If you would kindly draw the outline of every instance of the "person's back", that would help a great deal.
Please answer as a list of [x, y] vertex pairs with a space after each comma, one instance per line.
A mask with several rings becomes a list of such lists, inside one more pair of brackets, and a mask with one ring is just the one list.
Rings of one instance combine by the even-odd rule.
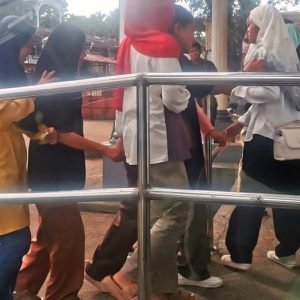
[[[51, 191], [79, 189], [83, 188], [85, 183], [85, 163], [84, 152], [59, 143], [55, 145], [39, 145], [36, 141], [31, 141], [29, 148], [28, 168], [29, 186], [34, 191]], [[49, 38], [45, 46], [37, 64], [35, 77], [37, 78], [46, 70], [55, 71], [55, 76], [61, 80], [75, 80], [78, 70], [78, 61], [81, 53], [85, 38], [84, 34], [74, 26], [67, 24], [61, 24], [55, 30]], [[33, 131], [37, 131], [40, 125], [44, 125], [54, 127], [59, 132], [73, 132], [83, 137], [83, 121], [81, 113], [82, 98], [80, 92], [74, 92], [72, 93], [37, 97], [35, 104], [35, 111], [27, 118], [20, 122], [22, 128]], [[68, 43], [64, 43], [67, 38]]]
[[[189, 136], [187, 136], [184, 123], [180, 112], [184, 110], [187, 106], [187, 101], [189, 94], [180, 86], [160, 86], [158, 85], [149, 87], [150, 117], [150, 160], [151, 164], [159, 163], [170, 160], [185, 160], [189, 155]], [[136, 88], [132, 87], [125, 90], [124, 94], [123, 109], [123, 133], [125, 153], [127, 161], [131, 166], [137, 163], [136, 159], [137, 155], [137, 144], [136, 140], [137, 136], [136, 118], [137, 114], [136, 99]], [[157, 58], [144, 55], [140, 53], [131, 46], [131, 73], [150, 72], [154, 73], [165, 72], [180, 72], [181, 70], [178, 59], [172, 58]]]
[[[125, 29], [126, 37], [120, 47], [118, 55], [117, 73], [122, 74], [146, 72], [181, 72], [179, 63], [180, 47], [178, 43], [168, 32], [171, 27], [174, 16], [174, 4], [172, 0], [165, 0], [143, 1], [133, 0], [127, 2]], [[181, 113], [187, 106], [191, 94], [183, 86], [167, 86], [157, 85], [149, 87], [150, 117], [150, 183], [158, 187], [188, 188], [188, 182], [183, 160], [190, 157], [190, 147]], [[187, 203], [161, 200], [159, 201], [151, 201], [151, 218], [152, 222], [151, 237], [151, 271], [150, 275], [152, 296], [161, 299], [169, 298], [170, 293], [176, 295], [178, 285], [177, 272], [177, 242], [184, 232], [187, 218], [191, 206]], [[123, 93], [118, 93], [118, 114], [121, 118], [119, 132], [124, 140], [126, 160], [133, 172], [128, 172], [129, 181], [137, 183], [137, 125], [136, 88], [126, 88]], [[87, 271], [90, 275], [95, 275], [92, 282], [97, 286], [105, 285], [110, 293], [117, 298], [126, 290], [132, 290], [133, 297], [137, 295], [137, 249], [127, 260], [122, 270], [113, 276], [108, 276], [100, 283], [94, 283], [102, 277], [96, 269], [96, 265], [88, 266]], [[129, 212], [134, 212], [134, 208], [127, 206], [128, 210], [126, 212], [121, 211], [118, 223], [121, 222], [119, 228], [125, 226], [124, 219]], [[165, 266], [161, 266], [161, 258], [164, 258]], [[191, 30], [191, 41], [193, 38], [193, 30]]]
[[[85, 183], [85, 163], [84, 152], [59, 143], [55, 145], [40, 145], [35, 141], [31, 141], [29, 148], [28, 175], [28, 181], [30, 188], [34, 191], [51, 191], [79, 189], [83, 188]], [[83, 137], [83, 121], [81, 113], [81, 107], [82, 101], [79, 92], [66, 95], [58, 95], [45, 97], [36, 100], [36, 108], [33, 115], [39, 114], [41, 117], [42, 124], [53, 127], [60, 132], [74, 132]]]
[[[45, 294], [45, 300], [54, 300], [66, 298], [78, 299], [77, 295], [83, 283], [84, 253], [84, 229], [79, 209], [76, 203], [72, 204], [63, 203], [55, 204], [46, 204], [40, 203], [36, 205], [40, 216], [40, 221], [36, 237], [32, 239], [30, 250], [25, 257], [18, 277], [16, 289], [19, 299], [30, 297], [35, 298], [47, 278], [47, 285]], [[29, 159], [29, 181], [32, 191], [53, 191], [83, 189], [85, 181], [85, 165], [84, 152], [62, 144], [60, 139], [56, 145], [40, 145], [34, 141], [30, 142]], [[85, 34], [76, 26], [66, 23], [62, 23], [56, 27], [48, 39], [37, 64], [36, 73], [37, 78], [46, 70], [55, 71], [55, 76], [62, 80], [75, 80], [78, 71], [78, 67], [85, 41]], [[68, 93], [68, 94], [37, 97], [35, 111], [31, 116], [20, 123], [23, 129], [37, 129], [41, 126], [55, 126], [59, 135], [66, 134], [83, 135], [83, 122], [81, 114], [81, 93]]]

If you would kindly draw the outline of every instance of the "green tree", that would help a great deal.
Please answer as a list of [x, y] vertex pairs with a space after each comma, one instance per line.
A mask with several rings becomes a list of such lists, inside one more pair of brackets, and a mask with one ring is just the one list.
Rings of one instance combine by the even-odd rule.
[[0, 20], [9, 15], [13, 15], [22, 16], [30, 11], [30, 6], [26, 3], [20, 0], [0, 0]]
[[[261, 0], [228, 0], [228, 24], [229, 28], [228, 35], [228, 52], [229, 70], [238, 70], [240, 64], [241, 52], [241, 43], [244, 35], [246, 31], [246, 21], [249, 14], [251, 10], [255, 7], [260, 4]], [[177, 2], [185, 2], [189, 4], [191, 10], [199, 17], [206, 19], [210, 19], [212, 11], [212, 0], [180, 0]], [[269, 0], [268, 3], [274, 5], [279, 8], [283, 10], [287, 10], [291, 5], [297, 5], [300, 1], [298, 0]]]
[[119, 10], [116, 10], [107, 15], [100, 12], [93, 14], [89, 17], [72, 15], [66, 15], [65, 20], [79, 27], [88, 34], [95, 35], [95, 36], [113, 38], [117, 39], [119, 35]]
[[116, 9], [109, 14], [106, 19], [107, 29], [107, 33], [110, 38], [119, 39], [120, 23], [120, 14], [119, 9]]

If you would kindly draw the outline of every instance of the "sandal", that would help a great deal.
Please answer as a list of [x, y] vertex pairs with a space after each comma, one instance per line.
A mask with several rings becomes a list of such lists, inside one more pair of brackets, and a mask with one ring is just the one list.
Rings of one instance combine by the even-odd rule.
[[189, 291], [182, 288], [178, 288], [177, 292], [169, 296], [169, 300], [203, 300], [203, 298], [199, 295]]
[[103, 293], [108, 293], [108, 292], [102, 285], [101, 281], [98, 281], [93, 278], [87, 273], [87, 269], [91, 264], [91, 262], [89, 261], [85, 261], [85, 265], [84, 280], [88, 282], [96, 288], [97, 288], [98, 292]]
[[133, 284], [128, 287], [124, 288], [123, 288], [116, 282], [112, 276], [106, 276], [101, 282], [101, 286], [102, 290], [104, 290], [116, 299], [119, 300], [132, 300], [136, 298], [137, 296], [137, 285]]

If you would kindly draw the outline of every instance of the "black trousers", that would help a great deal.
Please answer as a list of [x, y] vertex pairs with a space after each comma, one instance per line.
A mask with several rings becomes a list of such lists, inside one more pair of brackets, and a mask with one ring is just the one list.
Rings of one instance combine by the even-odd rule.
[[[261, 207], [236, 207], [231, 216], [226, 238], [226, 245], [233, 261], [240, 263], [252, 263], [252, 253], [257, 243], [261, 224], [265, 209]], [[273, 209], [273, 219], [276, 237], [279, 243], [275, 250], [278, 257], [283, 257], [295, 254], [300, 246], [300, 210], [284, 209]]]
[[[300, 169], [299, 161], [279, 162], [274, 160], [273, 155], [273, 141], [263, 137], [255, 135], [252, 141], [245, 143], [243, 162], [243, 170], [250, 179], [247, 185], [247, 180], [243, 184], [243, 176], [241, 182], [241, 192], [256, 192], [260, 193], [269, 192], [268, 189], [277, 190], [279, 194], [282, 193], [299, 194], [299, 185], [298, 181]], [[252, 253], [257, 243], [261, 224], [265, 208], [261, 207], [245, 207], [237, 206], [233, 212], [230, 219], [226, 239], [226, 245], [233, 261], [240, 263], [252, 263]], [[295, 254], [300, 246], [300, 210], [284, 209], [273, 209], [273, 219], [276, 237], [279, 243], [275, 250], [278, 257], [283, 257]], [[257, 188], [250, 183], [251, 179], [258, 182]]]
[[137, 240], [137, 206], [136, 202], [122, 202], [120, 209], [117, 214], [102, 243], [96, 249], [93, 258], [92, 264], [88, 266], [86, 270], [87, 274], [96, 280], [100, 281], [107, 276], [117, 273], [123, 266], [127, 258], [128, 254], [132, 251], [132, 247]]
[[[113, 221], [102, 243], [95, 250], [92, 263], [86, 269], [87, 274], [96, 280], [101, 281], [107, 276], [115, 274], [123, 267], [128, 255], [137, 239], [137, 203], [134, 201], [125, 201], [121, 203], [120, 208]], [[127, 172], [127, 178], [129, 187], [137, 187], [137, 169], [135, 166], [131, 166], [125, 163], [125, 167]]]

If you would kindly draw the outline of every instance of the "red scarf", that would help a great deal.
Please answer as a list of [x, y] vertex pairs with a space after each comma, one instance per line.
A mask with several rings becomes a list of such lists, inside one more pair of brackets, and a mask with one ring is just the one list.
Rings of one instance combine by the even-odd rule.
[[[179, 58], [181, 51], [177, 42], [168, 32], [168, 31], [172, 24], [174, 16], [174, 0], [127, 0], [127, 4], [125, 16], [125, 33], [127, 37], [123, 40], [119, 48], [117, 59], [116, 72], [117, 75], [127, 74], [131, 73], [130, 56], [130, 52], [131, 46], [135, 48], [141, 54], [152, 57], [171, 58]], [[117, 110], [122, 111], [123, 101], [124, 89], [119, 89], [114, 92], [113, 107]]]

